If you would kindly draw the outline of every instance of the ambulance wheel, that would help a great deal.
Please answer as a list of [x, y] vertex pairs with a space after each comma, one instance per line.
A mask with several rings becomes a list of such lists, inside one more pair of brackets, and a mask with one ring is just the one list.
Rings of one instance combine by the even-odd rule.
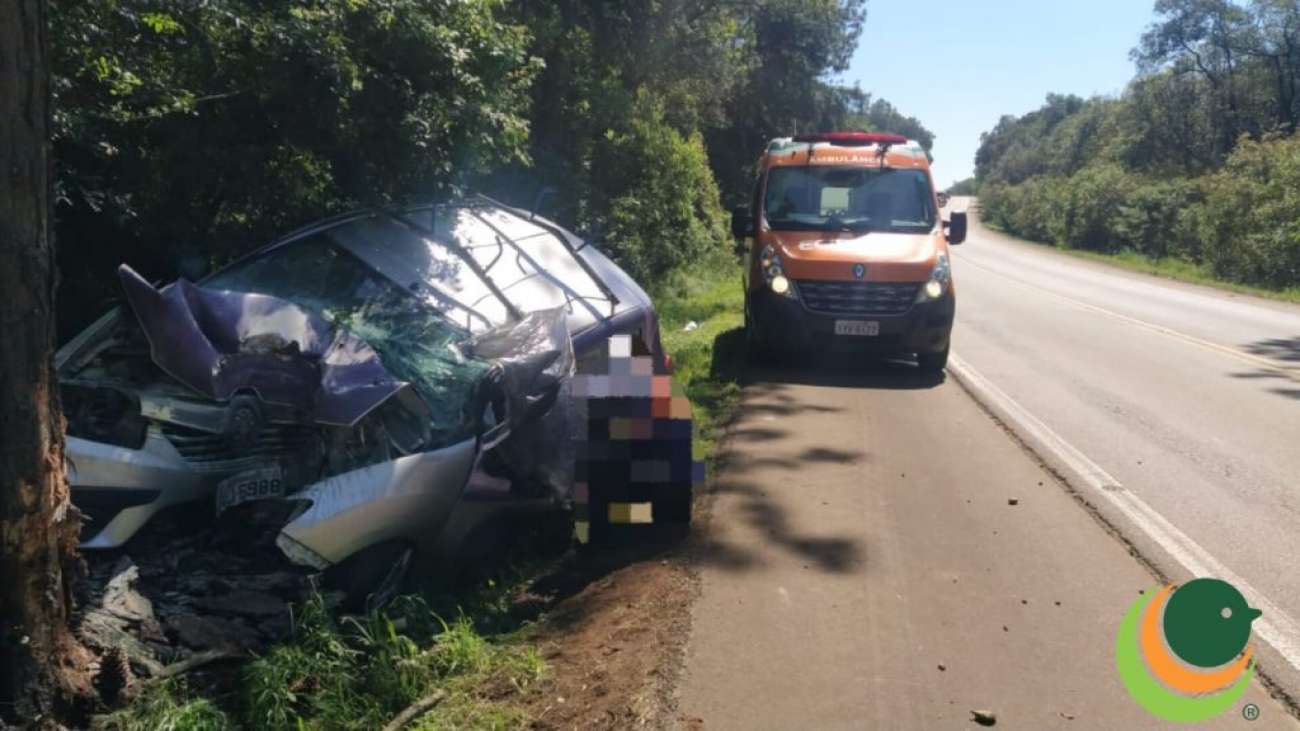
[[938, 373], [944, 370], [947, 364], [950, 349], [946, 348], [942, 351], [937, 353], [928, 353], [918, 354], [917, 361], [921, 370], [930, 373]]

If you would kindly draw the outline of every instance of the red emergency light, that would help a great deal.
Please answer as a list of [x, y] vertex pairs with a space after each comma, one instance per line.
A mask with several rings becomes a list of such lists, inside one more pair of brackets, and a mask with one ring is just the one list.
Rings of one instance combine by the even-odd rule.
[[823, 142], [841, 146], [866, 146], [875, 145], [886, 146], [907, 144], [908, 139], [900, 135], [888, 133], [866, 132], [822, 132], [797, 135], [793, 138], [793, 142], [804, 143], [816, 143]]

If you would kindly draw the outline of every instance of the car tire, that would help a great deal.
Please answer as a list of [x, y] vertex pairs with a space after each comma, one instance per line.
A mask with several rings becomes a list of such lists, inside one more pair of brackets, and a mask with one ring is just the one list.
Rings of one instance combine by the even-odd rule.
[[789, 359], [788, 352], [776, 348], [760, 335], [754, 324], [747, 306], [745, 312], [745, 342], [747, 359], [752, 363], [760, 365], [776, 366], [785, 364]]
[[918, 354], [917, 359], [919, 368], [923, 371], [930, 373], [938, 373], [943, 371], [946, 367], [949, 356], [949, 348], [945, 348], [944, 350], [936, 353], [926, 353]]

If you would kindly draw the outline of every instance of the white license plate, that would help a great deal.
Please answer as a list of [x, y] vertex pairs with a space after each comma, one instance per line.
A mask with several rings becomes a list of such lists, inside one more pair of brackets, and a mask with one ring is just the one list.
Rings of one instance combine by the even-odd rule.
[[284, 497], [285, 487], [282, 469], [278, 465], [242, 472], [219, 482], [216, 488], [216, 508], [218, 514], [231, 507], [251, 501]]
[[875, 321], [863, 321], [837, 320], [835, 323], [835, 334], [847, 336], [862, 336], [871, 337], [879, 335], [879, 322]]

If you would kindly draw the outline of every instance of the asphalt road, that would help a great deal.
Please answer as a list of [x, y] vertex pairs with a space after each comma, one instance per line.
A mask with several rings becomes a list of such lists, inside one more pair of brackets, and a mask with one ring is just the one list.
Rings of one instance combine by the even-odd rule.
[[[970, 241], [957, 250], [954, 266], [959, 298], [954, 367], [944, 380], [927, 380], [907, 364], [866, 364], [835, 359], [808, 367], [757, 372], [730, 443], [728, 467], [706, 509], [709, 542], [698, 553], [702, 576], [677, 704], [683, 720], [710, 729], [866, 728], [905, 729], [975, 728], [970, 711], [992, 709], [1001, 728], [1144, 729], [1162, 727], [1128, 699], [1115, 674], [1113, 652], [1116, 628], [1128, 605], [1159, 580], [1130, 553], [1130, 547], [1172, 581], [1207, 572], [1233, 579], [1270, 618], [1276, 646], [1260, 646], [1263, 668], [1294, 693], [1287, 646], [1300, 607], [1300, 536], [1294, 476], [1300, 473], [1300, 309], [1121, 272], [1006, 239], [974, 225]], [[1203, 728], [1300, 728], [1294, 719], [1256, 684], [1240, 702], [1257, 704], [1261, 718], [1247, 723], [1238, 707]]]
[[[1142, 553], [1175, 581], [1196, 572], [1229, 578], [1269, 614], [1264, 632], [1286, 655], [1265, 652], [1263, 663], [1294, 696], [1300, 697], [1300, 573], [1300, 308], [1125, 272], [1010, 239], [980, 227], [976, 217], [971, 242], [956, 249], [954, 268], [959, 288], [959, 320], [953, 348], [963, 362], [1088, 459], [1115, 487], [1088, 497]], [[1108, 499], [1119, 493], [1142, 507], [1146, 518], [1134, 522]]]

